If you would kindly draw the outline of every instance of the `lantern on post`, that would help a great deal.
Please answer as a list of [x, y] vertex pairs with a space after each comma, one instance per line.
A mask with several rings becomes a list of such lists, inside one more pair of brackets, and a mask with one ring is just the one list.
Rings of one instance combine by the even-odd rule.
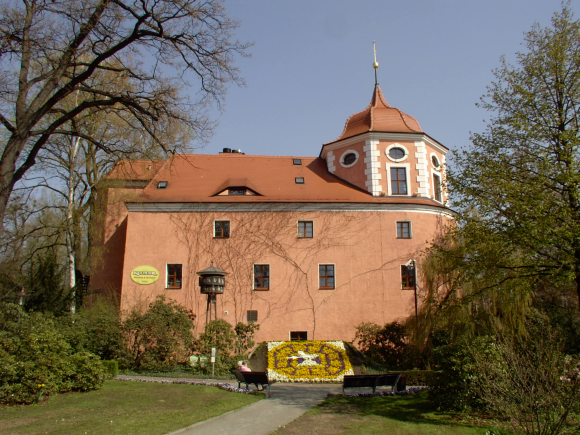
[[[213, 266], [213, 260], [210, 267], [196, 273], [200, 276], [199, 280], [200, 292], [207, 295], [206, 325], [211, 320], [217, 320], [217, 312], [216, 299], [218, 294], [223, 294], [225, 285], [225, 278], [226, 272]], [[212, 311], [213, 313], [213, 319], [212, 316]]]

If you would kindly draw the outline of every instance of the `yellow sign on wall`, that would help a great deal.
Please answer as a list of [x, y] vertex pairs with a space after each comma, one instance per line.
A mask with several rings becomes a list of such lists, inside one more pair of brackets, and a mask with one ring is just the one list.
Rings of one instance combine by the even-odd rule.
[[148, 285], [154, 283], [159, 277], [159, 271], [155, 268], [151, 266], [143, 265], [144, 266], [139, 266], [132, 270], [131, 275], [131, 279], [138, 284], [144, 285]]

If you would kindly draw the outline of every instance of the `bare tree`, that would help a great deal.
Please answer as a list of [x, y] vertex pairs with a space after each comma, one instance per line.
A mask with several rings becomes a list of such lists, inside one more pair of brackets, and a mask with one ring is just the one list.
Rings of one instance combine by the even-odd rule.
[[[157, 146], [166, 151], [174, 148], [165, 141], [163, 134], [177, 122], [187, 125], [201, 139], [212, 129], [204, 110], [211, 101], [222, 104], [228, 82], [241, 83], [238, 71], [232, 64], [236, 54], [244, 55], [248, 45], [232, 40], [232, 33], [238, 24], [226, 16], [221, 0], [125, 0], [22, 0], [2, 0], [0, 7], [0, 118], [4, 138], [0, 160], [0, 221], [4, 218], [8, 201], [16, 183], [34, 166], [41, 150], [57, 136], [78, 137], [105, 151], [114, 152], [110, 144], [99, 141], [98, 137], [75, 129], [73, 120], [90, 110], [94, 113], [103, 112], [115, 117], [130, 130], [136, 130], [150, 137]], [[186, 97], [180, 89], [193, 84], [190, 80], [198, 82], [196, 95]], [[73, 94], [81, 95], [74, 105], [70, 103]], [[99, 74], [110, 80], [91, 80]]]

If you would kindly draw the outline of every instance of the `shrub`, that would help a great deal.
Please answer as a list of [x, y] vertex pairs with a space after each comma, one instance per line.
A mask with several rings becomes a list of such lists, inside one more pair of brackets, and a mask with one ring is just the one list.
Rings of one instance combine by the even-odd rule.
[[176, 365], [186, 363], [189, 359], [193, 338], [192, 331], [193, 327], [192, 314], [183, 307], [172, 300], [168, 300], [162, 295], [157, 297], [155, 301], [150, 304], [148, 309], [144, 314], [137, 311], [131, 312], [124, 323], [124, 329], [127, 333], [130, 356], [130, 365], [132, 369], [150, 371], [157, 370], [162, 371], [170, 369]]
[[[249, 349], [254, 346], [254, 332], [259, 329], [259, 325], [254, 323], [245, 324], [240, 322], [234, 327], [223, 319], [210, 321], [206, 326], [204, 331], [194, 343], [194, 352], [199, 355], [210, 356], [212, 348], [216, 348], [217, 353], [216, 358], [216, 362], [213, 368], [216, 374], [222, 375], [228, 373], [233, 368], [237, 367], [237, 361], [246, 358], [246, 354]], [[196, 370], [203, 373], [211, 373], [212, 369], [212, 365], [196, 366]]]
[[95, 385], [101, 385], [105, 377], [105, 370], [98, 356], [86, 351], [82, 351], [71, 355], [68, 359], [71, 371], [70, 381], [72, 391], [88, 391], [94, 388]]
[[104, 379], [102, 368], [97, 357], [87, 352], [75, 353], [57, 329], [51, 316], [40, 313], [26, 314], [15, 304], [5, 304], [0, 307], [0, 403], [30, 403], [38, 401], [42, 395], [76, 390], [83, 391], [99, 388]]
[[101, 363], [104, 369], [104, 370], [108, 377], [113, 379], [117, 377], [118, 376], [119, 366], [118, 361], [114, 360], [101, 360]]
[[433, 357], [434, 367], [436, 371], [432, 382], [432, 387], [429, 391], [429, 398], [435, 402], [439, 408], [447, 410], [462, 410], [479, 409], [484, 407], [477, 385], [478, 377], [478, 368], [472, 353], [472, 349], [465, 344], [447, 344], [434, 349]]
[[124, 330], [118, 306], [112, 301], [99, 300], [87, 307], [83, 307], [77, 314], [67, 314], [56, 319], [59, 330], [71, 346], [78, 350], [86, 350], [97, 355], [103, 360], [119, 360], [123, 366], [127, 366], [129, 357], [127, 346], [127, 335]]
[[515, 431], [530, 434], [557, 434], [569, 430], [575, 433], [576, 429], [568, 425], [571, 416], [580, 411], [580, 358], [564, 355], [561, 350], [563, 345], [559, 334], [541, 317], [528, 322], [529, 337], [498, 335], [487, 349], [472, 348], [473, 359], [477, 364], [479, 394], [494, 413], [509, 419]]
[[382, 326], [372, 323], [362, 323], [357, 328], [355, 339], [358, 348], [365, 356], [365, 365], [375, 368], [392, 370], [397, 369], [412, 368], [414, 360], [414, 348], [408, 344], [408, 339], [405, 326], [398, 322], [392, 322]]

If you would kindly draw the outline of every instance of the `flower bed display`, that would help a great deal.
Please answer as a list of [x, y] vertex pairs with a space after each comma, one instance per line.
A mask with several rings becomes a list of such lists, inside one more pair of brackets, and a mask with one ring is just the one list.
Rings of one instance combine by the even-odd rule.
[[268, 379], [283, 382], [342, 382], [344, 375], [354, 375], [352, 366], [346, 352], [344, 342], [340, 341], [307, 341], [301, 342], [292, 341], [288, 342], [268, 342]]

